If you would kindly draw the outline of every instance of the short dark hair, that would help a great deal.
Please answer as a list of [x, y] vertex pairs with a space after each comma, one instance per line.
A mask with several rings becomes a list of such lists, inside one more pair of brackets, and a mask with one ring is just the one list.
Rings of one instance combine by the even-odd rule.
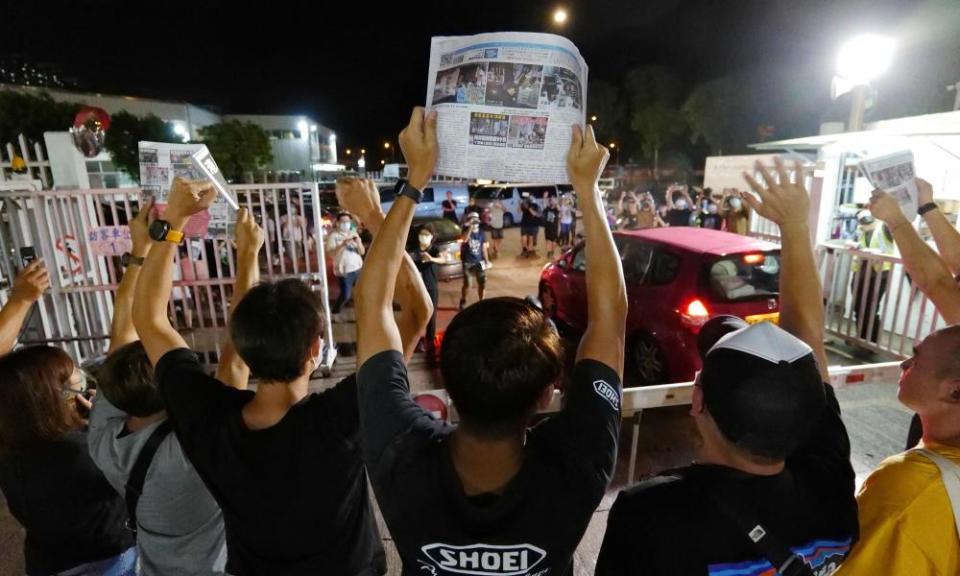
[[337, 213], [336, 218], [337, 221], [345, 217], [352, 220], [352, 215], [349, 213], [344, 211], [340, 211], [342, 212]]
[[270, 382], [289, 383], [301, 376], [312, 345], [322, 335], [323, 311], [320, 300], [308, 286], [298, 279], [289, 279], [276, 282], [263, 282], [251, 288], [235, 308], [231, 316], [229, 330], [236, 351], [249, 367], [253, 376]]
[[499, 438], [514, 434], [525, 426], [535, 411], [538, 399], [546, 388], [562, 378], [563, 352], [561, 340], [548, 319], [540, 309], [518, 298], [504, 297], [483, 300], [465, 309], [456, 316], [445, 333], [441, 353], [441, 371], [445, 386], [461, 418], [461, 425], [477, 436]]
[[63, 387], [67, 385], [76, 367], [71, 357], [59, 348], [44, 346], [32, 346], [15, 351], [0, 358], [0, 460], [12, 455], [24, 453], [45, 442], [58, 440], [69, 431], [79, 428], [82, 424], [80, 417], [64, 400]]
[[426, 223], [417, 227], [416, 232], [417, 236], [418, 235], [423, 232], [428, 232], [432, 235], [436, 235], [434, 226], [430, 223]]
[[114, 406], [127, 414], [138, 417], [147, 417], [162, 411], [165, 407], [155, 383], [154, 371], [141, 341], [135, 341], [119, 348], [110, 354], [96, 372], [99, 392]]

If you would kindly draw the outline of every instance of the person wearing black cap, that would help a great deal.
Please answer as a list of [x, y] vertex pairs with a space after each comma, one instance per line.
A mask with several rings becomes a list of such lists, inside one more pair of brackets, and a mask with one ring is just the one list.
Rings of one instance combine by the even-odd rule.
[[696, 462], [689, 466], [664, 472], [620, 494], [610, 512], [607, 531], [597, 563], [596, 575], [733, 574], [746, 576], [779, 573], [787, 576], [831, 573], [842, 561], [859, 535], [849, 441], [833, 390], [827, 382], [821, 294], [807, 222], [809, 199], [801, 183], [792, 184], [778, 158], [779, 184], [760, 166], [767, 188], [747, 178], [762, 202], [747, 193], [742, 198], [759, 214], [779, 224], [782, 234], [781, 327], [768, 323], [749, 326], [738, 318], [722, 317], [711, 320], [701, 330], [698, 343], [704, 365], [695, 385], [691, 413], [703, 441]]

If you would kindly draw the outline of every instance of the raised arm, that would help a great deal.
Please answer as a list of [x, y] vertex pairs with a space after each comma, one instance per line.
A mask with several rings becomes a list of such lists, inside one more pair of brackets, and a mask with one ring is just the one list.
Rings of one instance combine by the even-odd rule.
[[[960, 231], [949, 222], [941, 210], [937, 208], [924, 214], [923, 218], [927, 225], [936, 243], [940, 255], [950, 270], [952, 274], [956, 275], [960, 274]], [[920, 206], [933, 202], [933, 189], [930, 183], [920, 178], [916, 178], [919, 195]]]
[[803, 185], [801, 163], [796, 164], [797, 183], [791, 182], [781, 159], [775, 157], [775, 166], [779, 176], [779, 183], [774, 180], [768, 169], [758, 162], [757, 166], [767, 186], [762, 186], [751, 176], [744, 171], [744, 176], [757, 197], [747, 193], [742, 194], [743, 200], [761, 215], [778, 224], [781, 231], [780, 313], [780, 326], [809, 345], [814, 350], [824, 382], [829, 382], [827, 358], [824, 343], [824, 315], [821, 285], [814, 255], [808, 221], [810, 206], [809, 196]]
[[[167, 316], [167, 311], [172, 286], [173, 260], [178, 245], [169, 241], [157, 241], [152, 247], [147, 256], [136, 287], [133, 308], [133, 322], [153, 366], [168, 352], [175, 349], [188, 347], [181, 335], [172, 327]], [[190, 216], [207, 208], [215, 200], [216, 192], [209, 184], [191, 182], [176, 177], [170, 193], [164, 218], [172, 230], [182, 231]]]
[[588, 313], [588, 324], [577, 353], [577, 360], [592, 359], [607, 365], [622, 379], [627, 303], [625, 284], [620, 259], [606, 220], [603, 202], [597, 183], [609, 157], [607, 149], [597, 143], [592, 126], [588, 126], [585, 132], [578, 126], [574, 126], [572, 144], [566, 161], [571, 181], [579, 198], [583, 217], [586, 257], [586, 282]]
[[33, 304], [41, 298], [44, 292], [50, 285], [48, 272], [42, 260], [38, 259], [30, 264], [20, 272], [14, 280], [14, 284], [7, 302], [0, 311], [0, 356], [9, 353], [16, 344], [18, 337]]
[[[355, 292], [357, 316], [358, 367], [375, 354], [389, 350], [403, 351], [403, 340], [393, 314], [393, 299], [398, 274], [404, 262], [406, 238], [417, 205], [413, 200], [405, 196], [398, 196], [371, 246]], [[413, 112], [409, 125], [401, 132], [399, 140], [403, 154], [408, 163], [409, 185], [423, 191], [433, 173], [437, 157], [436, 111], [426, 116], [423, 108], [417, 107]]]
[[905, 217], [896, 199], [884, 192], [877, 190], [873, 194], [869, 209], [876, 218], [884, 222], [892, 233], [900, 251], [905, 268], [913, 282], [934, 304], [937, 310], [948, 324], [960, 324], [960, 289], [944, 260], [929, 246], [922, 240], [913, 226]]
[[[409, 362], [415, 350], [420, 337], [433, 313], [433, 305], [421, 277], [409, 255], [405, 253], [398, 275], [394, 298], [400, 305], [401, 310], [396, 320], [402, 344], [402, 350], [405, 360]], [[340, 205], [356, 215], [375, 238], [380, 234], [385, 220], [376, 186], [372, 180], [347, 178], [337, 182], [337, 195]], [[368, 260], [365, 267], [370, 265]]]
[[[259, 253], [264, 241], [264, 232], [246, 208], [242, 208], [237, 212], [236, 233], [236, 253], [237, 275], [231, 304], [231, 308], [235, 307], [249, 290], [259, 281]], [[221, 353], [216, 376], [217, 380], [229, 386], [242, 390], [247, 388], [250, 375], [249, 368], [237, 353], [227, 330], [221, 349]]]
[[133, 321], [133, 308], [134, 294], [142, 266], [142, 261], [147, 255], [151, 246], [151, 241], [149, 235], [149, 225], [153, 219], [151, 215], [154, 208], [154, 199], [150, 198], [129, 223], [129, 227], [132, 241], [131, 256], [139, 260], [129, 264], [125, 269], [116, 293], [108, 354], [123, 346], [139, 339]]

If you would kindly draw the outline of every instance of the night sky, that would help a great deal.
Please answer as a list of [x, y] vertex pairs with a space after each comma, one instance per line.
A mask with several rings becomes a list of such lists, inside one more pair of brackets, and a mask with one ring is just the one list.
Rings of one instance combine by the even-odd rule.
[[[88, 89], [114, 93], [160, 97], [218, 106], [223, 112], [248, 113], [307, 114], [338, 131], [341, 146], [377, 148], [400, 130], [412, 106], [424, 104], [430, 36], [516, 30], [560, 32], [575, 42], [590, 66], [590, 79], [618, 80], [630, 67], [653, 64], [671, 67], [690, 87], [697, 82], [751, 69], [789, 70], [808, 80], [796, 87], [805, 97], [827, 99], [836, 51], [843, 40], [859, 32], [879, 32], [899, 37], [901, 47], [895, 69], [908, 72], [884, 79], [892, 92], [916, 82], [910, 75], [927, 65], [938, 67], [934, 77], [944, 85], [960, 80], [960, 2], [953, 0], [635, 0], [500, 1], [396, 2], [386, 9], [369, 2], [231, 2], [4, 2], [0, 17], [0, 51], [28, 53], [34, 60], [56, 63]], [[563, 29], [553, 27], [549, 14], [559, 5], [569, 10], [570, 20]], [[156, 7], [151, 12], [133, 5]]]

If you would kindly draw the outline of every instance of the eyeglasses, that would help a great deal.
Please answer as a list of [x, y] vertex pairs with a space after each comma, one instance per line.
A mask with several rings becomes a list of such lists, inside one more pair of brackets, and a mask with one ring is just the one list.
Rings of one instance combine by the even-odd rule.
[[[70, 381], [61, 386], [61, 391], [64, 397], [68, 399], [76, 395], [84, 395], [89, 391], [91, 384], [95, 384], [95, 378], [87, 372], [85, 370], [79, 369], [79, 382], [77, 383]], [[80, 386], [78, 388], [74, 386]]]

